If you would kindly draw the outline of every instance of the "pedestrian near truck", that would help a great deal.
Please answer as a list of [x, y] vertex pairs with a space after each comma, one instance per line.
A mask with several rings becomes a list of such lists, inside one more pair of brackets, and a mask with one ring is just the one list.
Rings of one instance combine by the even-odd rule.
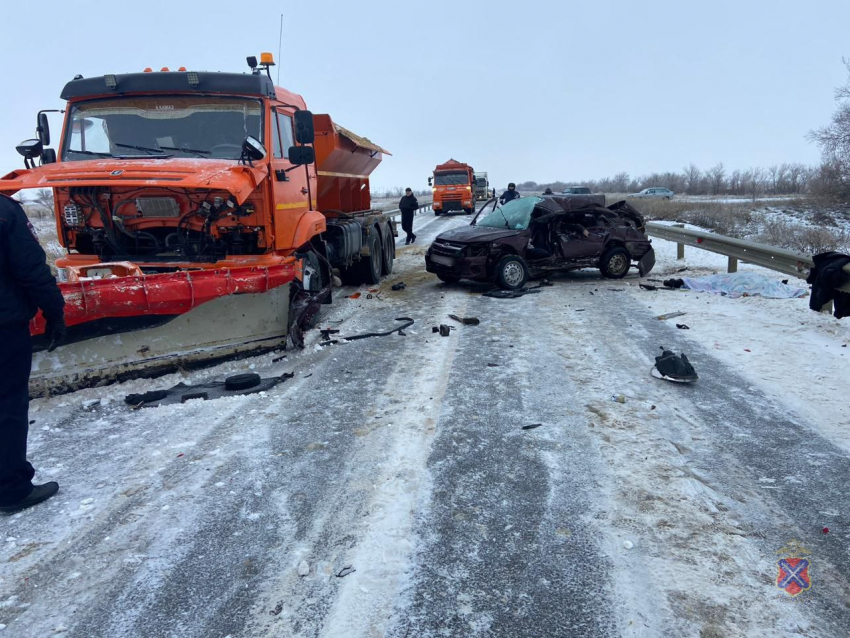
[[413, 220], [415, 212], [419, 206], [418, 202], [411, 188], [406, 188], [405, 194], [401, 199], [399, 203], [399, 208], [401, 212], [402, 222], [401, 220], [402, 229], [406, 234], [405, 246], [415, 242], [416, 236], [413, 232]]
[[53, 496], [59, 487], [56, 481], [34, 486], [32, 480], [36, 471], [27, 460], [28, 414], [29, 398], [28, 387], [32, 361], [32, 346], [29, 323], [40, 308], [47, 323], [45, 335], [48, 341], [48, 350], [53, 350], [65, 338], [64, 299], [46, 261], [46, 256], [22, 207], [10, 198], [0, 194], [0, 369], [2, 376], [0, 383], [0, 512], [12, 512], [35, 505]]

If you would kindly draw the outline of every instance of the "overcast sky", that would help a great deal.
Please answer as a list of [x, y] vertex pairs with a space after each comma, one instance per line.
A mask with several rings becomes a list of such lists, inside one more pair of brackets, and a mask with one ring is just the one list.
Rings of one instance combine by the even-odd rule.
[[452, 157], [486, 171], [500, 189], [508, 181], [581, 180], [627, 171], [633, 175], [681, 168], [690, 161], [704, 169], [722, 160], [729, 169], [794, 161], [816, 163], [819, 152], [804, 139], [807, 130], [826, 123], [834, 107], [833, 89], [847, 78], [841, 56], [850, 56], [850, 0], [749, 0], [697, 2], [651, 0], [525, 1], [368, 0], [340, 2], [290, 0], [240, 4], [231, 0], [116, 2], [42, 0], [4, 3], [0, 71], [4, 78], [0, 110], [0, 167], [3, 173], [23, 165], [13, 146], [34, 134], [35, 113], [42, 108], [61, 108], [60, 90], [77, 72], [87, 76], [140, 71], [146, 66], [229, 71], [246, 71], [245, 56], [278, 51], [279, 15], [284, 14], [283, 54], [280, 63], [280, 85], [302, 95], [313, 112], [331, 114], [334, 120], [393, 152], [373, 174], [373, 186], [425, 186], [432, 167]]

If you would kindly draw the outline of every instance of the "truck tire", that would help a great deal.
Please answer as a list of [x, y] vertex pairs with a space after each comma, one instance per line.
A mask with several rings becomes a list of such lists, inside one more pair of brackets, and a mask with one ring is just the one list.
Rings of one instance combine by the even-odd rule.
[[383, 256], [382, 241], [377, 231], [374, 227], [369, 235], [367, 241], [370, 252], [370, 255], [361, 257], [359, 264], [360, 276], [361, 282], [368, 285], [374, 285], [380, 282], [381, 275], [383, 264]]
[[528, 278], [528, 268], [523, 259], [516, 255], [506, 255], [500, 259], [495, 268], [496, 281], [499, 287], [505, 290], [517, 290], [522, 288], [525, 284]]
[[604, 253], [600, 261], [599, 268], [604, 277], [615, 279], [623, 278], [628, 273], [631, 263], [631, 257], [628, 251], [622, 247], [613, 247]]
[[474, 208], [467, 208], [469, 209], [464, 209], [465, 214], [470, 215], [474, 212]]
[[383, 251], [382, 270], [383, 275], [391, 275], [393, 268], [393, 264], [395, 257], [395, 239], [389, 226], [385, 230]]
[[260, 384], [261, 378], [259, 374], [255, 373], [245, 373], [231, 376], [225, 379], [225, 390], [230, 391], [239, 391], [249, 389]]
[[439, 210], [435, 209], [434, 210], [434, 215], [436, 216], [438, 216], [442, 213]]

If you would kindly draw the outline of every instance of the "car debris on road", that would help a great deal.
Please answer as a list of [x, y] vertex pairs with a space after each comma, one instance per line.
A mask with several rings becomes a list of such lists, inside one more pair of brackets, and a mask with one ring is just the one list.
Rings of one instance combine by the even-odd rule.
[[652, 376], [669, 381], [679, 383], [691, 383], [697, 381], [699, 377], [692, 365], [685, 354], [676, 355], [675, 353], [662, 347], [662, 354], [656, 357], [656, 362], [651, 371]]
[[266, 391], [295, 376], [295, 372], [289, 372], [275, 377], [263, 379], [257, 373], [247, 373], [230, 376], [223, 381], [209, 381], [197, 384], [190, 384], [180, 383], [170, 388], [151, 391], [139, 394], [130, 394], [125, 397], [124, 402], [132, 407], [154, 407], [185, 402], [193, 399], [212, 400], [223, 397], [240, 395], [253, 394]]

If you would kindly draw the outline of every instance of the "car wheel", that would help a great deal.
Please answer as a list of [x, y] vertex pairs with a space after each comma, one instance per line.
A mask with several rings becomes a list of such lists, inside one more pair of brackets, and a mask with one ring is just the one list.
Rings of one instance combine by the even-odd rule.
[[519, 257], [515, 255], [508, 255], [501, 258], [497, 264], [495, 271], [497, 284], [501, 288], [507, 290], [517, 290], [523, 287], [528, 278], [528, 269], [524, 261]]
[[389, 227], [387, 227], [384, 240], [382, 266], [382, 272], [384, 275], [388, 275], [392, 273], [395, 254], [395, 244], [394, 237]]
[[616, 279], [624, 277], [628, 273], [631, 263], [631, 257], [628, 251], [622, 247], [614, 247], [607, 251], [600, 260], [600, 270], [605, 277]]
[[664, 198], [667, 202], [668, 201], [671, 199], [669, 196], [665, 196]]
[[452, 284], [456, 283], [460, 281], [460, 277], [453, 274], [443, 273], [437, 273], [437, 278], [445, 283]]
[[379, 284], [382, 270], [383, 257], [382, 242], [378, 234], [377, 229], [372, 228], [368, 240], [370, 255], [365, 258], [361, 258], [360, 265], [360, 278], [362, 283], [370, 285]]

